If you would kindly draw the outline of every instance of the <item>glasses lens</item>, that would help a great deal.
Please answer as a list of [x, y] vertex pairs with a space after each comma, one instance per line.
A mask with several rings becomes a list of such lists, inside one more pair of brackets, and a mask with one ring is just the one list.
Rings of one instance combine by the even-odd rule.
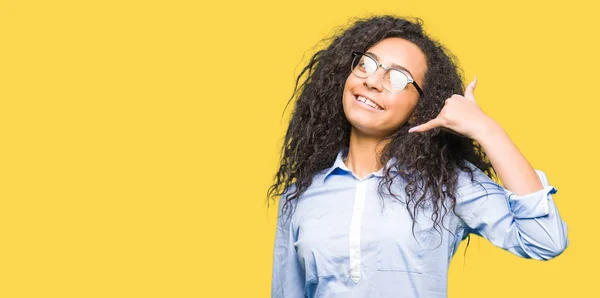
[[356, 75], [360, 77], [366, 77], [375, 72], [377, 68], [377, 62], [375, 61], [371, 58], [365, 55], [363, 55], [357, 54], [354, 58], [352, 66], [352, 72]]
[[408, 76], [403, 72], [399, 71], [400, 70], [391, 69], [388, 74], [384, 81], [387, 85], [388, 90], [389, 90], [394, 93], [398, 93], [403, 90], [406, 86], [408, 84], [409, 80]]

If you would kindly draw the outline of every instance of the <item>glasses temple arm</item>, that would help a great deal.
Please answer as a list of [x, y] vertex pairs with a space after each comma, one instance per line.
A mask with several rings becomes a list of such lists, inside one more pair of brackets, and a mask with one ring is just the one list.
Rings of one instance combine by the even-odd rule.
[[415, 87], [421, 96], [423, 96], [423, 94], [424, 94], [422, 90], [418, 85], [416, 82], [417, 81], [413, 81], [412, 83]]

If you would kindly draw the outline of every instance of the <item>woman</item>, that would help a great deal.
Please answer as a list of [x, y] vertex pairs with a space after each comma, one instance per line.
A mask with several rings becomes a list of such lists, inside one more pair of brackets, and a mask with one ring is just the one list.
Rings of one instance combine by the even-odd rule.
[[[280, 167], [268, 194], [271, 199], [280, 198], [273, 264], [272, 297], [446, 297], [448, 266], [459, 244], [472, 233], [484, 237], [495, 245], [521, 257], [547, 260], [560, 254], [568, 244], [566, 224], [561, 219], [551, 196], [557, 190], [550, 185], [544, 173], [531, 167], [499, 125], [479, 108], [474, 97], [475, 79], [464, 89], [454, 58], [444, 47], [423, 33], [421, 20], [412, 21], [391, 16], [380, 16], [356, 21], [351, 27], [337, 35], [326, 49], [316, 52], [296, 81], [297, 102], [284, 141]], [[494, 174], [499, 177], [504, 188], [493, 181]], [[305, 82], [298, 87], [298, 81], [306, 74]]]

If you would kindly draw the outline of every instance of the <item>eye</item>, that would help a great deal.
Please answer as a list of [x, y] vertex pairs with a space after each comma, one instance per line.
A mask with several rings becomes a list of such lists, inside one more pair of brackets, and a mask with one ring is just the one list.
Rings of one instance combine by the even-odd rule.
[[396, 70], [391, 70], [389, 74], [389, 77], [390, 85], [393, 89], [400, 90], [401, 90], [407, 85], [408, 81], [408, 76], [404, 73], [400, 71]]
[[377, 63], [372, 59], [366, 56], [363, 56], [363, 58], [360, 63], [367, 73], [372, 73], [376, 71], [377, 67]]

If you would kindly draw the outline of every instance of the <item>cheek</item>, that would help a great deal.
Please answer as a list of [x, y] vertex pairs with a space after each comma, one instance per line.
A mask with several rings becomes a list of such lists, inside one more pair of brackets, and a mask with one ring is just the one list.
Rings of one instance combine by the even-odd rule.
[[353, 79], [350, 77], [349, 76], [345, 82], [345, 83], [342, 95], [342, 103], [345, 107], [347, 103], [348, 105], [348, 100], [353, 99], [351, 93], [351, 91], [354, 85], [353, 84]]
[[346, 78], [344, 88], [345, 92], [346, 91], [359, 88], [363, 83], [363, 79], [359, 78], [352, 74], [351, 74]]
[[393, 118], [399, 122], [405, 121], [409, 118], [416, 107], [417, 102], [417, 98], [409, 98], [405, 97], [403, 98], [399, 98], [392, 100], [392, 104], [388, 105], [388, 109], [394, 116]]

